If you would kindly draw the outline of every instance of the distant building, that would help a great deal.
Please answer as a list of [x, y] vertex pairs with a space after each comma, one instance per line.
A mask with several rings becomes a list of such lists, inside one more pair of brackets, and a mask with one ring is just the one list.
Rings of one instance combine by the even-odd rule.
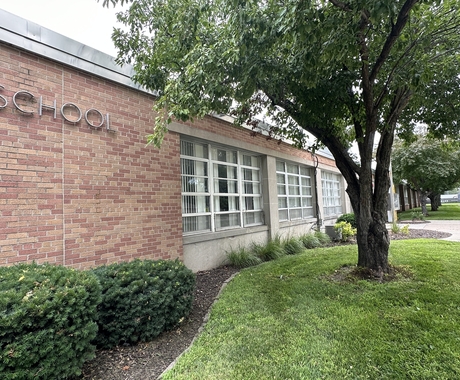
[[137, 258], [164, 259], [180, 259], [194, 271], [210, 269], [225, 263], [226, 251], [256, 242], [263, 243], [276, 236], [296, 235], [307, 232], [318, 223], [333, 223], [340, 214], [352, 211], [345, 193], [345, 183], [331, 156], [324, 152], [315, 157], [286, 143], [267, 139], [263, 134], [254, 134], [219, 117], [210, 116], [188, 123], [173, 122], [160, 150], [146, 144], [146, 135], [152, 132], [155, 118], [152, 108], [156, 96], [140, 88], [131, 81], [132, 67], [117, 67], [113, 58], [33, 23], [0, 10], [0, 266], [21, 262], [48, 262], [81, 268]]
[[396, 211], [406, 211], [410, 210], [414, 208], [420, 207], [420, 198], [416, 190], [413, 189], [405, 183], [403, 184], [399, 184], [396, 188], [396, 193], [395, 198], [397, 198], [396, 205]]

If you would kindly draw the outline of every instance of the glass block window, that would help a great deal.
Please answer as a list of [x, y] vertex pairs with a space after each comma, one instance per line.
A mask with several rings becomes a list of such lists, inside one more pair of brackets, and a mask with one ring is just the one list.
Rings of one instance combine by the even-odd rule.
[[314, 217], [312, 195], [312, 186], [311, 169], [301, 165], [289, 163], [281, 161], [277, 161], [276, 166], [277, 172], [278, 208], [280, 221], [303, 219]]
[[240, 152], [235, 149], [218, 147], [205, 143], [182, 140], [181, 145], [182, 210], [184, 233], [216, 231], [228, 228], [244, 227], [263, 224], [262, 200], [260, 166], [260, 158], [247, 153]]
[[332, 215], [337, 215], [342, 214], [341, 185], [340, 187], [340, 175], [328, 172], [322, 171], [321, 176], [322, 182], [323, 204], [323, 212], [325, 216]]

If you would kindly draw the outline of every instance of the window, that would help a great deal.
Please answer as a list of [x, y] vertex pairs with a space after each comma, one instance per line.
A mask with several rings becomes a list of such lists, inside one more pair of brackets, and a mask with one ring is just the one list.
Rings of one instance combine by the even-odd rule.
[[263, 224], [262, 200], [260, 178], [260, 158], [247, 153], [239, 152], [233, 149], [214, 146], [204, 143], [181, 140], [182, 209], [184, 233], [214, 231], [229, 228], [244, 227]]
[[314, 216], [312, 200], [311, 175], [311, 169], [300, 165], [277, 161], [276, 165], [277, 171], [278, 207], [280, 221], [310, 218]]
[[328, 172], [321, 172], [322, 182], [323, 204], [323, 212], [325, 216], [342, 214], [341, 192], [340, 183], [340, 175]]

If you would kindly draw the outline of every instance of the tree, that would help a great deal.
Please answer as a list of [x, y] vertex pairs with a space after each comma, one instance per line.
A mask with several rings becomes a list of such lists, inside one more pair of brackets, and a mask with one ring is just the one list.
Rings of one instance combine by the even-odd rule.
[[435, 140], [424, 137], [419, 137], [411, 143], [407, 144], [400, 142], [396, 144], [392, 154], [392, 167], [393, 175], [396, 181], [400, 182], [404, 180], [412, 188], [417, 191], [420, 197], [422, 210], [423, 215], [427, 216], [427, 198], [431, 199], [431, 205], [432, 211], [436, 211], [436, 200], [442, 193], [455, 187], [460, 181], [460, 149], [457, 144]]
[[[329, 148], [347, 184], [347, 189], [357, 221], [358, 266], [381, 272], [389, 272], [388, 251], [390, 242], [386, 225], [390, 156], [396, 131], [410, 137], [411, 122], [405, 123], [398, 128], [398, 122], [407, 108], [413, 98], [415, 110], [421, 107], [425, 87], [437, 80], [451, 79], [459, 75], [460, 3], [456, 0], [433, 1], [403, 0], [263, 0], [102, 0], [105, 6], [120, 4], [130, 6], [117, 17], [127, 28], [114, 30], [113, 39], [119, 51], [118, 63], [133, 63], [136, 72], [134, 80], [147, 88], [160, 91], [155, 107], [162, 114], [149, 141], [159, 145], [171, 119], [187, 120], [214, 112], [236, 114], [238, 122], [250, 123], [262, 112], [274, 122], [273, 133], [289, 137], [302, 147], [314, 149], [318, 144]], [[451, 133], [459, 128], [448, 118], [441, 118], [434, 102], [430, 102], [419, 118], [429, 117], [439, 122], [438, 134]], [[360, 158], [355, 162], [349, 148], [352, 141], [356, 141]], [[447, 94], [440, 102], [456, 102], [457, 93]], [[377, 144], [375, 172], [372, 166], [373, 148]], [[311, 144], [305, 136], [305, 130], [317, 139]]]

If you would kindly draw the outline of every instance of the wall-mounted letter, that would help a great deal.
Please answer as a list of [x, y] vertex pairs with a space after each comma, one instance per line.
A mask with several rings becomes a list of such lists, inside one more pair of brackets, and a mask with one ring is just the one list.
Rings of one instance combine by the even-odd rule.
[[[101, 112], [97, 110], [92, 108], [93, 109], [88, 109], [85, 113], [85, 119], [89, 126], [92, 128], [98, 129], [101, 128], [104, 123], [104, 117]], [[89, 120], [89, 115], [91, 114], [97, 114], [100, 120], [100, 124], [96, 124]]]
[[[66, 103], [62, 105], [61, 110], [61, 114], [64, 119], [68, 122], [73, 124], [77, 124], [81, 119], [82, 117], [82, 112], [78, 106], [76, 104], [72, 103]], [[78, 113], [78, 117], [74, 120], [71, 119], [65, 115], [65, 109], [67, 108], [71, 108], [75, 109]]]
[[111, 129], [110, 126], [110, 118], [108, 112], [106, 115], [106, 130], [107, 132], [116, 133], [116, 130]]
[[43, 104], [43, 98], [44, 97], [40, 96], [39, 101], [39, 115], [42, 116], [43, 112], [43, 108], [47, 109], [48, 110], [53, 110], [54, 112], [54, 119], [56, 119], [57, 108], [56, 105], [56, 101], [55, 99], [52, 106]]
[[[7, 99], [4, 96], [0, 95], [0, 99], [3, 104], [0, 104], [0, 109], [2, 109], [6, 107], [8, 103]], [[2, 85], [0, 85], [0, 89], [4, 89], [4, 86]]]
[[22, 108], [17, 103], [17, 99], [22, 98], [28, 98], [31, 100], [33, 100], [35, 98], [33, 94], [27, 91], [24, 90], [16, 92], [13, 96], [13, 103], [16, 108], [20, 111], [27, 115], [33, 115], [34, 111], [26, 110]]

